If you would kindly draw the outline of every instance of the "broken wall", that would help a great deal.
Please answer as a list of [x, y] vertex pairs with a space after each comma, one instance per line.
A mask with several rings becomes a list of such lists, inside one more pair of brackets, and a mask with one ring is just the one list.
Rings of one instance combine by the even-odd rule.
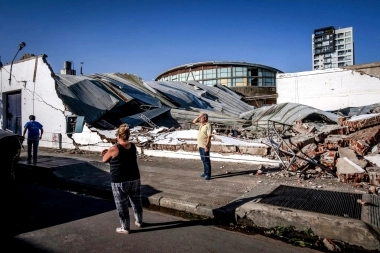
[[[44, 133], [40, 142], [40, 147], [45, 147], [54, 148], [59, 146], [59, 141], [61, 141], [62, 148], [73, 148], [72, 140], [65, 135], [66, 129], [66, 121], [65, 114], [70, 113], [66, 111], [62, 101], [58, 98], [53, 77], [54, 73], [46, 60], [47, 55], [41, 55], [14, 62], [12, 68], [12, 73], [11, 84], [9, 81], [11, 64], [5, 65], [1, 68], [0, 83], [1, 87], [0, 104], [2, 109], [0, 116], [1, 129], [7, 129], [7, 115], [6, 111], [7, 103], [7, 94], [12, 93], [21, 93], [20, 103], [21, 111], [21, 122], [22, 130], [25, 123], [29, 121], [29, 115], [35, 115], [37, 121], [43, 125]], [[58, 138], [58, 134], [62, 134], [62, 138]]]

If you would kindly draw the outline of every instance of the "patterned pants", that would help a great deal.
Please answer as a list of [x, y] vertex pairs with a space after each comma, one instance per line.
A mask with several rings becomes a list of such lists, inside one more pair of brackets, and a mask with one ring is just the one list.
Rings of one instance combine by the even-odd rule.
[[121, 227], [126, 230], [130, 231], [130, 222], [128, 205], [129, 201], [133, 210], [135, 219], [138, 223], [142, 223], [142, 219], [143, 213], [141, 195], [140, 187], [141, 183], [139, 178], [138, 180], [122, 182], [123, 183], [111, 183], [112, 189], [113, 194], [117, 210], [119, 215]]

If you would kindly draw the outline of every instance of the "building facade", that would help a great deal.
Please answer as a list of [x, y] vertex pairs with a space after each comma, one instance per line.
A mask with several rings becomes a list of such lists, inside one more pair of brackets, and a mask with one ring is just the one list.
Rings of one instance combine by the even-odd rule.
[[379, 103], [380, 93], [380, 78], [374, 74], [379, 73], [380, 66], [379, 62], [370, 64], [356, 65], [348, 67], [300, 72], [294, 73], [277, 74], [277, 85], [276, 89], [278, 94], [277, 103], [297, 103], [309, 106], [326, 111], [332, 111], [352, 107], [359, 107]]
[[323, 28], [316, 29], [312, 35], [312, 62], [313, 70], [317, 70], [341, 67], [349, 66], [355, 64], [354, 51], [353, 28], [351, 27], [339, 29], [336, 29], [332, 26]]
[[276, 73], [284, 73], [281, 71], [274, 68], [262, 65], [243, 62], [222, 62], [211, 61], [207, 62], [201, 62], [182, 65], [168, 70], [160, 74], [154, 81], [196, 81], [205, 85], [211, 86], [217, 84], [229, 87], [244, 87], [248, 86], [263, 87], [276, 87]]

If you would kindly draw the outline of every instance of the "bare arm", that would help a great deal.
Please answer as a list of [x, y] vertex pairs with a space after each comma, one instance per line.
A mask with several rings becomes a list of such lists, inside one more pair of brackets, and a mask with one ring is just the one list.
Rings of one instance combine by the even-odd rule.
[[199, 123], [200, 118], [204, 115], [203, 114], [202, 112], [198, 117], [193, 120], [193, 122], [195, 125], [198, 121]]
[[106, 149], [101, 152], [103, 153], [101, 153], [103, 157], [102, 158], [102, 162], [104, 163], [108, 162], [113, 158], [117, 156], [119, 152], [118, 148], [116, 146], [112, 146], [110, 149]]
[[41, 128], [40, 131], [41, 131], [40, 138], [41, 140], [42, 136], [43, 132], [44, 132], [43, 128]]
[[27, 129], [28, 128], [24, 128], [23, 132], [23, 136], [24, 138], [27, 130]]
[[206, 153], [207, 152], [209, 148], [208, 148], [210, 144], [211, 141], [211, 137], [213, 136], [208, 136], [206, 141], [206, 145], [204, 149], [205, 149]]

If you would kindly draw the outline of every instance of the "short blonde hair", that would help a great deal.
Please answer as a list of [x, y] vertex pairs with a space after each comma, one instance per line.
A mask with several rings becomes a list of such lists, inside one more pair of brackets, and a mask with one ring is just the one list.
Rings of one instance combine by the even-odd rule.
[[118, 136], [123, 140], [128, 140], [130, 136], [130, 132], [129, 125], [127, 124], [121, 124], [117, 130], [116, 131], [116, 136]]

